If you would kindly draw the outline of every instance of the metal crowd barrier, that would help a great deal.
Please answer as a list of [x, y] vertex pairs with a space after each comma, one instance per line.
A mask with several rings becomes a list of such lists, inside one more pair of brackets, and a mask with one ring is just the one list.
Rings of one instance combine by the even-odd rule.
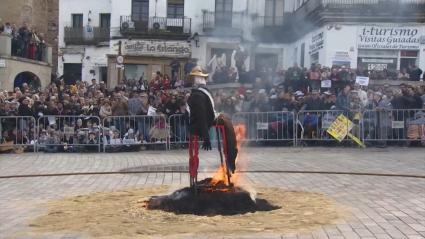
[[110, 151], [114, 152], [134, 150], [139, 150], [142, 146], [147, 147], [153, 147], [156, 145], [164, 145], [166, 150], [168, 148], [169, 132], [170, 131], [167, 120], [165, 116], [111, 116], [103, 119], [103, 140], [104, 152]]
[[184, 146], [188, 144], [189, 140], [189, 118], [187, 115], [183, 114], [179, 114], [175, 115], [171, 115], [168, 120], [169, 128], [170, 128], [169, 149], [173, 147]]
[[363, 112], [363, 140], [368, 143], [384, 144], [388, 142], [400, 142], [407, 143], [417, 141], [425, 143], [425, 110], [419, 109], [385, 109], [379, 110], [368, 110]]
[[36, 150], [37, 137], [36, 130], [37, 126], [35, 118], [30, 116], [0, 116], [0, 133], [1, 131], [0, 140], [0, 151], [3, 152], [14, 150], [17, 151], [17, 150], [24, 151], [30, 148], [35, 152]]
[[242, 113], [237, 113], [232, 116], [232, 121], [234, 125], [240, 124], [244, 124], [246, 127], [246, 136], [245, 141], [250, 142], [292, 142], [294, 146], [296, 142], [295, 126], [296, 118], [294, 112], [240, 112]]
[[43, 116], [38, 119], [38, 128], [37, 135], [38, 139], [37, 146], [37, 151], [54, 152], [83, 152], [94, 151], [101, 152], [101, 122], [99, 117], [93, 116]]
[[[296, 137], [297, 141], [297, 145], [301, 145], [310, 142], [322, 143], [327, 142], [336, 142], [334, 138], [327, 133], [327, 131], [331, 125], [337, 118], [341, 114], [348, 118], [354, 123], [354, 126], [350, 133], [358, 138], [362, 139], [362, 129], [361, 125], [362, 113], [360, 112], [351, 112], [336, 110], [322, 110], [320, 111], [302, 111], [298, 112], [297, 117]], [[351, 140], [348, 136], [343, 140]]]
[[[99, 117], [91, 116], [42, 116], [37, 121], [34, 117], [18, 116], [0, 116], [0, 152], [18, 149], [22, 151], [31, 149], [35, 151], [56, 152], [82, 152], [93, 151], [100, 152], [102, 147], [104, 152], [139, 150], [143, 147], [157, 149], [157, 145], [169, 149], [173, 146], [186, 146], [189, 139], [189, 120], [186, 115], [172, 115], [168, 119], [164, 116], [113, 116], [105, 118], [101, 121]], [[284, 142], [299, 145], [310, 142], [325, 142], [335, 144], [339, 143], [326, 132], [330, 126], [341, 113], [355, 124], [350, 133], [370, 145], [391, 143], [404, 143], [419, 142], [425, 145], [425, 109], [393, 109], [383, 110], [377, 109], [360, 112], [347, 112], [335, 110], [292, 112], [244, 112], [233, 114], [232, 119], [234, 125], [243, 124], [246, 128], [246, 136], [245, 141], [263, 143]], [[213, 128], [211, 134], [211, 142], [215, 145], [217, 139]], [[352, 141], [348, 136], [343, 141]]]

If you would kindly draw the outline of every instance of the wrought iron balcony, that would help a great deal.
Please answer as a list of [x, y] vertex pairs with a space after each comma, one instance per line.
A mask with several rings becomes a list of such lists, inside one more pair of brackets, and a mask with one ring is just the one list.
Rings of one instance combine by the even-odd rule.
[[254, 29], [265, 28], [278, 28], [286, 25], [291, 22], [292, 13], [286, 13], [282, 16], [254, 16], [252, 17], [253, 21], [253, 27]]
[[65, 36], [64, 40], [67, 45], [96, 45], [102, 42], [108, 42], [110, 39], [110, 29], [108, 28], [96, 27], [91, 27], [89, 28], [85, 27], [79, 28], [69, 27], [65, 27]]
[[216, 35], [242, 35], [244, 26], [243, 24], [245, 15], [243, 12], [233, 12], [231, 13], [217, 12], [203, 11], [203, 30], [206, 34], [210, 33]]
[[153, 17], [141, 18], [133, 16], [121, 16], [120, 32], [123, 35], [129, 36], [128, 35], [140, 37], [153, 37], [179, 39], [186, 39], [191, 36], [191, 18], [177, 18], [157, 17]]

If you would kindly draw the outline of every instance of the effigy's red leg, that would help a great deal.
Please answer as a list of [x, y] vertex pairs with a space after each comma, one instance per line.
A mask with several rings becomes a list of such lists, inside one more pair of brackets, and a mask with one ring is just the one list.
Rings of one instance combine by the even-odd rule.
[[189, 162], [189, 171], [191, 179], [195, 179], [196, 181], [198, 171], [199, 163], [199, 146], [198, 141], [199, 137], [196, 135], [192, 135], [190, 136], [189, 149], [189, 157], [190, 155]]

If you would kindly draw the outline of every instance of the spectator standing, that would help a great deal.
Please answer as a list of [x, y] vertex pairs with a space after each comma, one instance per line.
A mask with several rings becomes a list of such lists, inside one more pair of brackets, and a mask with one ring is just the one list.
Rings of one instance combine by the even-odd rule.
[[110, 116], [112, 116], [112, 114], [111, 105], [109, 101], [104, 101], [103, 105], [100, 108], [99, 115], [102, 120]]
[[3, 33], [8, 35], [10, 36], [14, 35], [13, 34], [14, 29], [13, 28], [9, 22], [7, 22], [4, 26]]
[[317, 111], [324, 110], [324, 107], [323, 100], [320, 96], [320, 92], [316, 90], [313, 90], [310, 97], [307, 98], [302, 107], [301, 110], [312, 111]]
[[[121, 93], [117, 93], [115, 97], [115, 100], [112, 106], [112, 115], [114, 116], [124, 116], [128, 115], [128, 105]], [[125, 132], [126, 123], [124, 119], [119, 119], [121, 118], [117, 117], [115, 120], [114, 124], [122, 134]]]
[[351, 88], [349, 85], [346, 85], [342, 91], [340, 93], [337, 98], [336, 103], [336, 107], [338, 110], [342, 110], [346, 112], [349, 112], [350, 108], [350, 99], [349, 101], [350, 95], [349, 96]]
[[177, 58], [174, 58], [171, 62], [170, 64], [172, 76], [171, 75], [172, 79], [170, 79], [174, 82], [177, 81], [178, 77], [177, 77], [180, 70], [180, 65], [181, 67], [180, 63]]
[[407, 74], [407, 69], [404, 67], [403, 67], [398, 75], [398, 79], [401, 80], [406, 81], [410, 79], [410, 76], [408, 72]]
[[289, 68], [286, 75], [286, 79], [285, 84], [286, 82], [286, 87], [289, 88], [289, 87], [293, 90], [298, 90], [298, 86], [304, 75], [301, 68], [299, 67], [297, 63], [294, 63], [293, 67]]
[[366, 90], [365, 92], [357, 82], [354, 86], [354, 89], [356, 92], [360, 101], [361, 105], [363, 108], [367, 106], [368, 104], [368, 96], [366, 92]]
[[28, 58], [28, 53], [29, 45], [31, 40], [32, 34], [29, 28], [28, 27], [27, 23], [23, 23], [25, 24], [20, 28], [18, 32], [19, 34], [19, 47], [21, 51], [20, 54], [21, 57]]
[[413, 81], [420, 81], [420, 76], [422, 75], [423, 71], [415, 65], [413, 65], [410, 69], [409, 76], [410, 74], [410, 80]]
[[322, 75], [320, 71], [320, 66], [316, 65], [312, 65], [311, 69], [309, 73], [309, 79], [310, 85], [313, 91], [314, 90], [320, 90], [321, 84]]
[[135, 116], [140, 114], [141, 112], [142, 104], [141, 100], [138, 95], [137, 93], [133, 92], [130, 93], [130, 98], [128, 101], [128, 111], [131, 116]]
[[32, 116], [34, 115], [32, 110], [29, 106], [29, 99], [25, 97], [21, 97], [19, 101], [20, 103], [18, 108], [18, 112], [19, 116]]

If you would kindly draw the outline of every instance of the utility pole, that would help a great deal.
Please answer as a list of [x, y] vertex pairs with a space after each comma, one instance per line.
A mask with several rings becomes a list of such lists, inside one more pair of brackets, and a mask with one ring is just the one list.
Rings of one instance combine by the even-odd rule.
[[121, 77], [122, 73], [121, 75], [122, 65], [123, 67], [122, 62], [119, 62], [118, 58], [122, 57], [122, 42], [121, 39], [118, 43], [118, 53], [117, 62], [118, 78], [117, 76], [118, 85], [122, 84], [121, 83]]

